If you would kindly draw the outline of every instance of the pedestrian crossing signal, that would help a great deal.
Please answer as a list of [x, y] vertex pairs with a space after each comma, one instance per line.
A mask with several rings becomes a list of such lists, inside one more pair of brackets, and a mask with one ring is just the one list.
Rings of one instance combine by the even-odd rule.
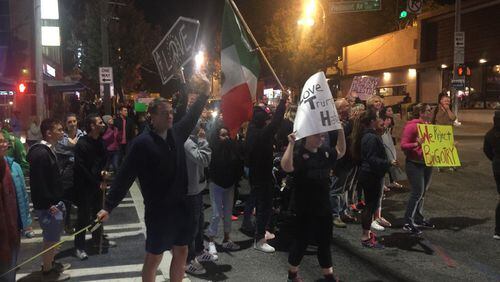
[[464, 65], [459, 65], [456, 70], [456, 74], [459, 76], [471, 76], [472, 73], [470, 68]]

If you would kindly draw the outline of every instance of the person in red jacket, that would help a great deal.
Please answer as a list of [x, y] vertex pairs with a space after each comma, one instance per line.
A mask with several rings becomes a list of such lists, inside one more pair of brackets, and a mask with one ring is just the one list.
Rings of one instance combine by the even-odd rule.
[[12, 180], [9, 167], [4, 159], [5, 154], [8, 147], [8, 143], [1, 132], [0, 134], [0, 217], [0, 281], [15, 281], [15, 271], [10, 272], [9, 274], [3, 275], [5, 273], [15, 266], [20, 245], [20, 235], [19, 216], [17, 207], [15, 187]]
[[102, 138], [106, 149], [107, 154], [107, 158], [106, 167], [109, 172], [110, 170], [110, 165], [113, 171], [117, 171], [119, 167], [120, 156], [119, 151], [120, 141], [120, 137], [118, 128], [114, 124], [114, 120], [110, 115], [106, 115], [102, 117], [104, 123], [108, 126]]

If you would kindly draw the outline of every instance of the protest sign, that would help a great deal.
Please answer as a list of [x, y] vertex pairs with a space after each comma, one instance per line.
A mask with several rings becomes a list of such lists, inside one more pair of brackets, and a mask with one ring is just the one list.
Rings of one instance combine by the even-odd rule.
[[447, 126], [424, 124], [418, 124], [418, 136], [423, 140], [422, 149], [426, 165], [436, 167], [452, 167], [461, 166], [457, 150], [455, 146], [452, 126]]
[[379, 78], [375, 77], [365, 76], [355, 76], [351, 85], [351, 87], [349, 93], [352, 97], [358, 97], [362, 100], [366, 100], [375, 93], [376, 87], [377, 87], [379, 82]]
[[302, 91], [294, 123], [294, 132], [296, 132], [296, 140], [312, 135], [340, 129], [342, 127], [335, 107], [333, 98], [326, 80], [325, 74], [322, 72], [318, 72], [309, 78], [306, 82]]

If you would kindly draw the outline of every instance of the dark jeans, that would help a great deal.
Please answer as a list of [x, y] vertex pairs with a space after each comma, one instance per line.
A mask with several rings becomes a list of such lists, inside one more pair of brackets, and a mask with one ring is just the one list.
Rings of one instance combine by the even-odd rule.
[[379, 205], [379, 201], [381, 196], [383, 176], [381, 177], [374, 175], [366, 173], [361, 172], [359, 176], [358, 184], [362, 189], [364, 193], [365, 202], [366, 206], [363, 210], [361, 218], [363, 230], [370, 230], [371, 224], [373, 220], [373, 217]]
[[117, 172], [120, 166], [120, 161], [121, 155], [120, 151], [107, 151], [107, 158], [106, 169], [109, 171], [113, 170], [111, 171]]
[[432, 173], [432, 167], [428, 167], [422, 163], [418, 163], [406, 160], [406, 171], [411, 188], [411, 192], [408, 203], [407, 209], [405, 215], [405, 222], [413, 226], [416, 223], [420, 223], [424, 221], [423, 211], [424, 201], [425, 194], [429, 187], [431, 181]]
[[203, 241], [204, 221], [203, 200], [203, 196], [201, 192], [199, 194], [187, 196], [187, 201], [189, 206], [192, 210], [193, 217], [192, 220], [193, 227], [192, 230], [194, 231], [193, 238], [192, 242], [188, 246], [188, 253], [187, 262], [189, 262], [202, 252], [204, 248]]
[[267, 183], [263, 184], [255, 184], [250, 187], [254, 191], [256, 198], [256, 222], [255, 239], [258, 241], [264, 238], [265, 234], [266, 228], [270, 221], [272, 213], [272, 205], [274, 192], [272, 183]]
[[249, 194], [247, 199], [245, 202], [244, 212], [244, 216], [242, 226], [247, 227], [251, 227], [252, 225], [252, 217], [253, 209], [255, 208], [256, 204], [256, 194], [254, 190], [255, 189], [251, 189], [250, 194]]
[[496, 210], [496, 221], [495, 234], [496, 234], [500, 235], [500, 163], [496, 164], [494, 162], [493, 167], [494, 177], [496, 182], [497, 190], [499, 198], [498, 199]]
[[333, 224], [331, 215], [322, 216], [302, 215], [297, 215], [295, 219], [295, 239], [289, 253], [288, 262], [293, 266], [299, 266], [311, 239], [313, 239], [318, 245], [317, 257], [321, 268], [328, 268], [332, 267], [332, 258], [330, 246], [331, 243]]
[[[80, 230], [93, 222], [97, 213], [102, 209], [102, 193], [100, 190], [99, 193], [96, 197], [92, 197], [94, 200], [84, 200], [80, 202], [78, 206], [77, 221], [77, 230]], [[74, 244], [76, 249], [85, 250], [85, 236], [86, 232], [85, 231], [75, 236]], [[92, 234], [92, 239], [95, 243], [99, 243], [102, 238], [103, 233], [103, 229], [102, 225], [98, 228]]]
[[347, 184], [348, 176], [351, 170], [350, 167], [338, 166], [335, 170], [335, 174], [337, 178], [337, 182], [333, 187], [330, 192], [330, 199], [332, 206], [332, 211], [333, 215], [338, 217], [346, 213], [347, 207], [347, 201], [346, 188]]

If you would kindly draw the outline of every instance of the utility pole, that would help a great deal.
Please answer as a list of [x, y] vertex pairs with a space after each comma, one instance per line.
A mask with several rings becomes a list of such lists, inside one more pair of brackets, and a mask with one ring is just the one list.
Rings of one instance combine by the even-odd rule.
[[34, 14], [35, 42], [34, 46], [35, 60], [35, 69], [36, 91], [36, 111], [37, 117], [41, 120], [46, 117], [45, 106], [44, 92], [43, 81], [43, 56], [42, 52], [41, 31], [41, 0], [34, 0]]
[[[455, 33], [454, 40], [455, 41], [456, 34], [461, 31], [461, 0], [455, 0]], [[456, 86], [453, 90], [453, 109], [454, 113], [457, 118], [455, 122], [456, 124], [460, 124], [458, 120], [458, 113], [459, 103], [458, 90]], [[465, 62], [458, 62], [456, 57], [457, 57], [456, 51], [455, 54], [453, 72], [453, 80], [464, 79], [464, 77], [458, 75], [457, 70], [459, 64]], [[454, 42], [455, 47], [456, 49], [456, 43]]]
[[[109, 67], [109, 54], [108, 33], [108, 29], [109, 17], [108, 10], [109, 0], [101, 0], [101, 13], [102, 11], [101, 20], [101, 40], [102, 62], [102, 67]], [[111, 89], [111, 84], [102, 84], [101, 87], [103, 87], [103, 102], [105, 114], [111, 114], [111, 99], [110, 95]]]

